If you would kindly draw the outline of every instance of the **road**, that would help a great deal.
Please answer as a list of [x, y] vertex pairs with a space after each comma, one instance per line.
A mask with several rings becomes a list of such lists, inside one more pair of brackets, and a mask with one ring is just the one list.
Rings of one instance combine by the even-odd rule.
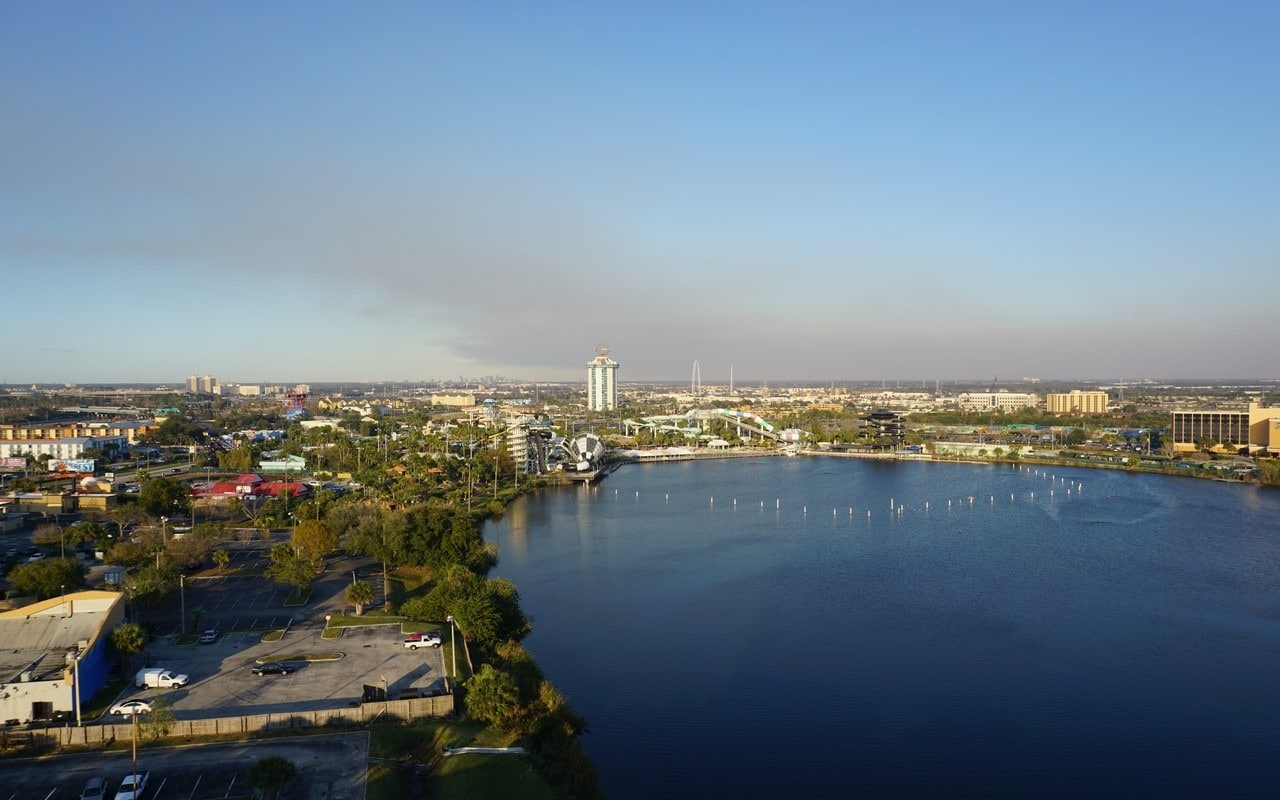
[[[368, 733], [354, 732], [234, 743], [175, 747], [147, 747], [138, 750], [136, 770], [150, 773], [144, 800], [205, 800], [249, 793], [247, 772], [256, 761], [269, 756], [283, 757], [297, 767], [298, 777], [289, 787], [288, 796], [296, 798], [363, 798], [368, 755]], [[111, 798], [122, 777], [131, 771], [132, 757], [129, 749], [114, 752], [6, 760], [0, 785], [0, 800], [41, 800], [78, 797], [85, 782], [95, 774], [106, 779]]]

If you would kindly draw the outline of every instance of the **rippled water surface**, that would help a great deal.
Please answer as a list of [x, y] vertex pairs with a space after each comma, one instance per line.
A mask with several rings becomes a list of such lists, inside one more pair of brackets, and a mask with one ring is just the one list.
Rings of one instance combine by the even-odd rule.
[[497, 574], [515, 579], [535, 628], [526, 645], [591, 726], [585, 741], [610, 798], [928, 796], [1137, 796], [1274, 797], [1280, 780], [1280, 491], [1196, 480], [1089, 470], [865, 461], [804, 456], [624, 466], [596, 486], [548, 490], [515, 503], [486, 533], [500, 547]]

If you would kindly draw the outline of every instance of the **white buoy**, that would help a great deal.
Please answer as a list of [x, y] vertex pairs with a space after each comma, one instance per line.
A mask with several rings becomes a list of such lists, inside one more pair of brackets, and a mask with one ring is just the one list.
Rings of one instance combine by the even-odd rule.
[[714, 496], [711, 496], [710, 499], [710, 503], [713, 507], [714, 503]]
[[669, 493], [668, 493], [664, 495], [664, 501], [669, 501]]
[[803, 505], [805, 506], [802, 506], [802, 514], [807, 515], [807, 505]]
[[775, 507], [776, 509], [780, 509], [780, 498], [776, 498], [775, 503]]
[[1030, 493], [1030, 498], [1033, 499], [1034, 499], [1035, 495], [1034, 491]]
[[732, 502], [732, 506], [736, 509], [736, 498], [734, 498]]
[[867, 517], [868, 521], [870, 521], [872, 516], [872, 512], [869, 508], [867, 512]]
[[895, 505], [894, 498], [891, 497], [890, 504], [889, 504], [892, 511], [895, 507]]
[[949, 510], [952, 506], [952, 500], [950, 499], [949, 498], [947, 502]]

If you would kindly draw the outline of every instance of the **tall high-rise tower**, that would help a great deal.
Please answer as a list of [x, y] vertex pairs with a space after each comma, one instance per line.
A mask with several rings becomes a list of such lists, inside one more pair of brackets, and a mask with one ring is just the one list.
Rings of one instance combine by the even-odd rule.
[[619, 364], [607, 357], [611, 348], [602, 343], [596, 346], [596, 357], [587, 363], [587, 405], [589, 410], [596, 411], [614, 410], [617, 406], [617, 395], [616, 372]]

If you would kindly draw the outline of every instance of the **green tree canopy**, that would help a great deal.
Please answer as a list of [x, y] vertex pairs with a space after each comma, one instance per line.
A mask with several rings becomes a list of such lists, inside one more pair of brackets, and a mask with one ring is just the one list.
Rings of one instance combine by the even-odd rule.
[[519, 714], [519, 695], [515, 680], [507, 673], [494, 668], [491, 664], [485, 663], [480, 669], [466, 684], [465, 704], [468, 712], [473, 718], [492, 724], [500, 729], [509, 730]]
[[138, 504], [149, 514], [156, 517], [190, 514], [191, 493], [189, 488], [180, 482], [167, 477], [159, 477], [146, 480], [139, 489]]
[[247, 779], [250, 786], [260, 791], [263, 798], [272, 799], [277, 798], [282, 788], [297, 777], [297, 769], [293, 763], [280, 756], [270, 756], [258, 760], [249, 769]]
[[42, 599], [58, 595], [64, 590], [76, 588], [84, 581], [85, 569], [78, 561], [72, 558], [47, 558], [37, 562], [19, 565], [11, 570], [7, 579], [19, 592]]
[[298, 556], [290, 545], [281, 543], [272, 547], [270, 551], [271, 565], [266, 568], [265, 574], [277, 582], [294, 587], [299, 595], [306, 590], [314, 577], [316, 572], [314, 564], [309, 560]]
[[117, 626], [110, 634], [110, 645], [118, 652], [127, 656], [133, 656], [142, 652], [146, 648], [147, 640], [145, 631], [141, 625], [135, 622], [126, 622]]
[[346, 598], [348, 602], [355, 606], [355, 612], [357, 616], [362, 615], [365, 606], [374, 600], [374, 591], [372, 586], [368, 582], [362, 581], [356, 581], [347, 587], [346, 592]]
[[325, 523], [313, 520], [305, 520], [297, 525], [292, 533], [291, 542], [296, 553], [301, 557], [314, 562], [338, 549], [339, 540], [337, 534], [328, 527]]
[[416, 621], [440, 621], [452, 615], [469, 641], [486, 650], [492, 651], [499, 643], [506, 641], [519, 641], [529, 634], [531, 627], [519, 604], [519, 595], [513, 582], [504, 578], [487, 580], [459, 565], [453, 565], [443, 570], [435, 585], [426, 595], [410, 600], [401, 607], [400, 613]]

